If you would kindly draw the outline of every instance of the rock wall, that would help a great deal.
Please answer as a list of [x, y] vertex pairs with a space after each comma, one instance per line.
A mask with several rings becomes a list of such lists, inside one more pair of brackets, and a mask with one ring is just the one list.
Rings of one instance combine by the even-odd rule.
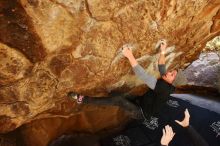
[[[130, 43], [135, 46], [134, 53], [139, 62], [148, 71], [158, 77], [157, 64], [158, 52], [154, 51], [154, 46], [158, 39], [165, 38], [169, 41], [169, 47], [167, 55], [167, 64], [169, 68], [177, 67], [184, 68], [197, 58], [207, 41], [220, 34], [220, 0], [188, 0], [184, 1], [178, 0], [152, 0], [148, 1], [142, 0], [120, 0], [118, 1], [104, 0], [11, 0], [0, 0], [0, 99], [0, 132], [3, 133], [10, 131], [26, 123], [39, 119], [57, 117], [71, 117], [78, 113], [76, 104], [65, 97], [68, 91], [74, 91], [85, 95], [101, 97], [102, 96], [107, 96], [112, 92], [129, 92], [132, 94], [142, 93], [147, 87], [138, 87], [144, 84], [135, 77], [128, 62], [122, 55], [119, 48], [126, 43]], [[89, 110], [96, 110], [102, 113], [102, 108], [92, 106]], [[84, 123], [90, 123], [89, 120], [97, 114], [92, 113]], [[117, 112], [113, 112], [115, 108], [109, 108], [109, 112], [115, 113], [115, 116], [119, 116]], [[87, 106], [83, 106], [80, 113], [87, 110]], [[108, 119], [104, 114], [101, 118]], [[120, 124], [120, 120], [113, 123]]]
[[[101, 131], [103, 133], [109, 133], [109, 128], [110, 129], [112, 129], [110, 131], [114, 131], [121, 127], [126, 123], [128, 119], [126, 117], [122, 111], [118, 108], [110, 107], [101, 107], [97, 108], [93, 107], [87, 107], [87, 110], [82, 111], [77, 114], [73, 115], [61, 116], [53, 117], [36, 120], [30, 123], [24, 125], [19, 128], [20, 136], [25, 146], [46, 146], [52, 141], [58, 137], [64, 134], [77, 134], [82, 135], [89, 134], [93, 134]], [[71, 110], [74, 111], [74, 109]]]
[[211, 53], [201, 53], [199, 59], [193, 62], [185, 71], [186, 74], [188, 79], [188, 84], [191, 85], [203, 87], [207, 87], [216, 88], [217, 90], [218, 79], [219, 81], [220, 67], [220, 59], [217, 53], [213, 52], [209, 52]]
[[218, 36], [208, 42], [207, 43], [201, 54], [200, 54], [198, 59], [192, 62], [185, 70], [186, 75], [188, 79], [188, 85], [183, 87], [181, 87], [181, 90], [185, 92], [196, 92], [202, 94], [209, 94], [207, 95], [213, 94], [213, 95], [218, 97], [218, 95], [220, 92], [220, 36]]

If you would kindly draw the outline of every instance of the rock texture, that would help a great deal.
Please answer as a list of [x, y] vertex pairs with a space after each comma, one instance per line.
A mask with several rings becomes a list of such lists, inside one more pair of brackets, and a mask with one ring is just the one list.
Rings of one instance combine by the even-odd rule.
[[185, 71], [189, 82], [188, 84], [191, 85], [203, 87], [208, 87], [217, 88], [218, 84], [220, 69], [220, 59], [217, 53], [212, 52], [210, 53], [202, 53], [199, 58], [199, 59], [193, 62]]
[[185, 69], [185, 72], [189, 81], [187, 86], [182, 87], [182, 90], [187, 90], [188, 87], [188, 91], [193, 90], [200, 93], [207, 94], [208, 92], [209, 95], [213, 93], [213, 95], [220, 93], [220, 37], [218, 36], [208, 42], [197, 60], [196, 60]]
[[[220, 34], [220, 0], [189, 0], [185, 1], [175, 0], [152, 0], [148, 1], [142, 0], [120, 0], [118, 1], [104, 0], [9, 0], [11, 1], [1, 0], [0, 4], [0, 105], [0, 132], [3, 133], [13, 130], [21, 125], [37, 119], [57, 117], [64, 117], [68, 118], [73, 117], [78, 113], [75, 103], [67, 99], [66, 93], [72, 91], [91, 96], [107, 96], [112, 92], [123, 92], [137, 93], [142, 90], [138, 86], [142, 84], [133, 74], [130, 66], [128, 62], [122, 55], [119, 48], [126, 43], [130, 43], [135, 46], [134, 53], [139, 62], [150, 72], [158, 77], [157, 64], [158, 53], [154, 50], [154, 46], [158, 39], [165, 38], [169, 41], [170, 46], [168, 50], [167, 59], [168, 68], [179, 67], [184, 68], [197, 58], [207, 41]], [[89, 120], [97, 114], [93, 113], [82, 124], [90, 123]], [[92, 106], [90, 110], [96, 110], [102, 112], [101, 108]], [[85, 111], [88, 106], [84, 106], [80, 111]], [[109, 113], [116, 109], [109, 108]], [[108, 120], [108, 115], [101, 117]], [[95, 128], [99, 129], [101, 124]], [[118, 112], [114, 112], [116, 117]], [[78, 120], [82, 119], [79, 115]], [[120, 120], [114, 123], [120, 123]]]
[[41, 146], [45, 146], [52, 141], [58, 137], [64, 134], [76, 133], [83, 134], [81, 133], [88, 134], [93, 134], [101, 131], [103, 133], [109, 132], [108, 128], [109, 129], [115, 129], [115, 127], [119, 127], [119, 123], [125, 124], [127, 120], [122, 111], [117, 108], [112, 107], [108, 108], [104, 107], [98, 108], [91, 107], [87, 109], [84, 108], [84, 111], [80, 112], [79, 113], [72, 116], [63, 116], [51, 118], [40, 119], [33, 122], [29, 124], [27, 124], [23, 126], [19, 129], [21, 131], [20, 135], [24, 140], [24, 144], [28, 146], [34, 146], [38, 145]]

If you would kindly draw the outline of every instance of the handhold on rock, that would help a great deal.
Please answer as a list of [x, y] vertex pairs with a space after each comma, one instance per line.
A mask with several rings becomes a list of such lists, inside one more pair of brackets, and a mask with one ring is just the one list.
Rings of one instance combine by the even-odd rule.
[[121, 59], [124, 57], [122, 52], [124, 47], [125, 49], [126, 47], [131, 49], [132, 51], [136, 49], [136, 45], [135, 44], [127, 43], [125, 44], [121, 47], [119, 48], [116, 55], [111, 64], [111, 65], [115, 64]]
[[160, 40], [156, 43], [155, 48], [156, 52], [158, 52], [162, 43], [163, 43], [167, 44], [167, 40], [166, 39], [162, 39]]

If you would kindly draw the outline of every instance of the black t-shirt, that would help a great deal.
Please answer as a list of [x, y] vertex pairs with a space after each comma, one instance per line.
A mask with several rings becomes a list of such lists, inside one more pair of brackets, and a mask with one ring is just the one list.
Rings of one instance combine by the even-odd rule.
[[146, 117], [149, 117], [158, 112], [163, 105], [165, 104], [168, 99], [170, 95], [171, 94], [175, 91], [175, 87], [171, 84], [168, 83], [162, 79], [158, 79], [154, 90], [151, 90], [151, 89], [144, 94], [140, 100], [140, 107], [142, 108], [143, 112]]

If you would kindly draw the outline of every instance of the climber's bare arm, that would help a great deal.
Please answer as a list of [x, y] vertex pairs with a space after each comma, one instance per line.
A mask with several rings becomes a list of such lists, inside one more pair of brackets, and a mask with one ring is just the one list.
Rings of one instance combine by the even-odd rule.
[[166, 42], [162, 40], [162, 42], [160, 46], [160, 54], [158, 62], [158, 66], [160, 74], [162, 77], [165, 73], [166, 75], [166, 70], [165, 61], [166, 63], [165, 58], [165, 53], [167, 45], [167, 43]]
[[144, 80], [144, 83], [148, 85], [148, 87], [152, 89], [152, 91], [155, 87], [157, 80], [154, 76], [151, 75], [146, 72], [145, 71], [138, 63], [134, 56], [133, 55], [132, 50], [130, 48], [126, 47], [124, 48], [123, 49], [123, 55], [127, 58], [128, 58], [129, 61], [132, 67], [134, 72], [135, 72], [136, 76], [138, 76], [143, 82]]
[[158, 62], [159, 65], [165, 65], [165, 53], [167, 45], [166, 42], [162, 42], [162, 44], [160, 46], [160, 54]]

